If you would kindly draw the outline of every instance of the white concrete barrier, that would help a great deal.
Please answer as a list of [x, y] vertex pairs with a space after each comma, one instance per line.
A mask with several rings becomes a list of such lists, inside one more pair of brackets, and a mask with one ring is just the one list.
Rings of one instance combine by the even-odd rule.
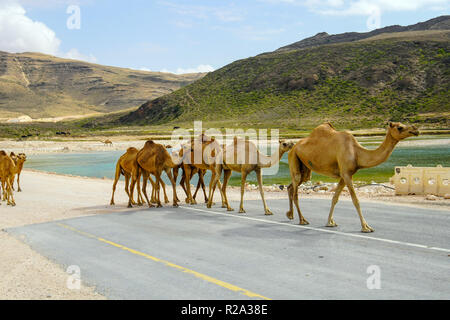
[[450, 194], [450, 168], [439, 165], [436, 167], [414, 167], [411, 165], [404, 167], [395, 167], [395, 173], [391, 180], [395, 187], [395, 191], [396, 195], [403, 195], [414, 194], [418, 195], [427, 194], [425, 195], [431, 194], [439, 196], [443, 196], [446, 194]]

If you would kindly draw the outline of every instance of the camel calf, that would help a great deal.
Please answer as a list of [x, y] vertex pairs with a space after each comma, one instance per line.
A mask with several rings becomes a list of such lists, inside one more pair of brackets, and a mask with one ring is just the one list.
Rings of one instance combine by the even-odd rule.
[[[16, 167], [17, 177], [18, 192], [20, 192], [22, 191], [20, 185], [20, 175], [24, 165], [25, 160], [26, 162], [26, 157], [25, 153], [20, 153], [17, 155], [15, 155], [13, 151], [12, 153], [11, 151], [10, 156], [14, 162]], [[14, 190], [14, 176], [11, 184], [12, 189]]]

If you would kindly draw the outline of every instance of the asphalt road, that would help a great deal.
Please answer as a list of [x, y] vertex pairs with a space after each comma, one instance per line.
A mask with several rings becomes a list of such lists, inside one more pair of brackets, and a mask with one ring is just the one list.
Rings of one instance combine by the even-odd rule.
[[[65, 267], [76, 264], [81, 270], [81, 280], [87, 284], [96, 286], [99, 292], [113, 299], [426, 299], [450, 299], [450, 211], [415, 208], [404, 206], [362, 202], [362, 208], [366, 219], [376, 232], [369, 234], [361, 234], [358, 216], [351, 202], [343, 200], [338, 203], [335, 213], [336, 228], [324, 228], [331, 200], [302, 199], [303, 215], [310, 221], [310, 226], [299, 226], [297, 215], [293, 222], [286, 219], [287, 200], [268, 200], [274, 216], [264, 216], [261, 201], [245, 201], [246, 214], [230, 213], [221, 208], [206, 209], [204, 205], [156, 208], [136, 208], [117, 213], [104, 214], [9, 229], [7, 231], [29, 243], [36, 251]], [[238, 203], [231, 203], [237, 211]]]

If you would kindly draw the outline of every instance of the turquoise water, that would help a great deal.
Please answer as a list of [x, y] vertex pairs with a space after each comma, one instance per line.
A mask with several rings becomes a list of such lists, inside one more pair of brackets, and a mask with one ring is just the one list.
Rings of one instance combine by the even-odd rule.
[[[52, 154], [30, 155], [25, 165], [26, 168], [63, 174], [103, 178], [114, 178], [116, 161], [125, 151], [108, 151], [106, 152], [101, 152], [81, 154]], [[395, 166], [404, 166], [410, 164], [414, 166], [435, 166], [439, 164], [446, 167], [450, 166], [450, 149], [448, 145], [433, 146], [397, 147], [392, 154], [388, 161], [374, 168], [360, 170], [354, 177], [354, 181], [363, 181], [368, 182], [372, 181], [381, 182], [386, 182], [393, 175]], [[263, 179], [265, 184], [288, 184], [290, 181], [290, 177], [287, 158], [287, 153], [282, 158], [280, 164], [278, 174], [271, 176], [265, 175]], [[230, 182], [231, 185], [240, 185], [240, 173], [233, 173]], [[329, 178], [313, 174], [313, 181], [336, 181]], [[247, 176], [247, 181], [251, 183], [256, 183], [256, 177], [254, 173]], [[164, 181], [168, 183], [168, 178], [163, 174]], [[196, 183], [197, 179], [194, 176], [192, 183]], [[206, 177], [206, 182], [209, 182], [209, 173]]]

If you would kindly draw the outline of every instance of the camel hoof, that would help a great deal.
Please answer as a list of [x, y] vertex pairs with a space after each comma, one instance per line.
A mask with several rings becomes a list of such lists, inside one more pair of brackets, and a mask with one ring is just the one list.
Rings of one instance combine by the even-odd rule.
[[111, 206], [116, 204], [112, 201], [110, 203]]
[[361, 231], [361, 232], [365, 233], [369, 233], [374, 232], [374, 229], [368, 225], [367, 225], [363, 227]]
[[266, 210], [268, 211], [265, 211], [265, 215], [273, 215], [273, 214], [270, 210]]
[[293, 213], [292, 211], [288, 211], [286, 214], [287, 218], [291, 220], [295, 219], [294, 218]]
[[333, 219], [332, 221], [328, 222], [326, 226], [327, 227], [337, 227], [338, 226]]
[[234, 209], [230, 207], [229, 208], [228, 206], [227, 211], [234, 211]]
[[239, 211], [239, 213], [246, 213], [246, 212], [242, 207]]
[[309, 222], [307, 220], [303, 219], [304, 220], [301, 220], [299, 224], [302, 225], [309, 225]]
[[162, 204], [159, 204], [155, 207], [159, 208], [163, 207]]
[[174, 202], [173, 207], [179, 207], [179, 205], [175, 203]]
[[130, 204], [128, 204], [127, 208], [131, 208], [134, 207]]

